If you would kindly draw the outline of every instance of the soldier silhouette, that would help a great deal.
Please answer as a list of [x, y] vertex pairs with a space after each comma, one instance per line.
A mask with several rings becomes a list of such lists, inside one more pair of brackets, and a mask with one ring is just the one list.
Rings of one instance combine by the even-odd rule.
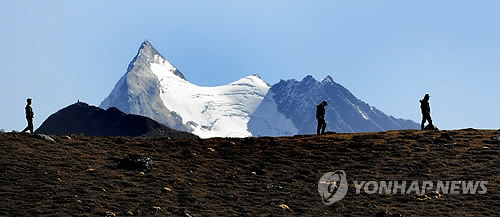
[[31, 134], [32, 132], [33, 134], [33, 122], [34, 114], [33, 110], [31, 106], [32, 100], [33, 99], [29, 98], [27, 100], [27, 104], [25, 108], [26, 117], [28, 124], [28, 126], [22, 131], [23, 133], [29, 130]]
[[430, 111], [429, 98], [430, 98], [429, 94], [425, 94], [424, 98], [421, 100], [420, 101], [420, 106], [422, 115], [421, 130], [424, 130], [424, 125], [426, 121], [428, 121], [430, 127], [434, 128], [432, 122], [431, 116], [430, 115]]
[[323, 102], [318, 105], [317, 106], [316, 117], [318, 122], [317, 131], [317, 135], [324, 134], [325, 132], [326, 127], [325, 112], [325, 106], [329, 105], [328, 104], [328, 103], [325, 99]]

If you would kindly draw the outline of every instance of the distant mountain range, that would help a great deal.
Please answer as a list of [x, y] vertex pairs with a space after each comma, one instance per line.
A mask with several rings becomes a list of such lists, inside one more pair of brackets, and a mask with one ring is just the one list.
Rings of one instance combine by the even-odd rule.
[[315, 132], [316, 125], [315, 114], [316, 105], [325, 100], [329, 101], [326, 111], [327, 130], [338, 132], [358, 132], [377, 131], [397, 129], [418, 129], [418, 124], [410, 120], [397, 119], [382, 112], [358, 99], [345, 88], [336, 82], [329, 76], [319, 82], [311, 76], [306, 76], [302, 81], [290, 80], [283, 80], [273, 86], [269, 85], [257, 75], [252, 75], [226, 85], [214, 87], [203, 87], [188, 82], [183, 74], [167, 60], [146, 40], [140, 47], [137, 54], [129, 65], [126, 73], [117, 83], [109, 95], [101, 104], [101, 108], [115, 107], [126, 113], [144, 115], [177, 130], [191, 132], [203, 138], [212, 137], [280, 136], [300, 134], [311, 134]]
[[160, 136], [182, 138], [196, 138], [198, 137], [190, 133], [172, 129], [147, 117], [130, 114], [126, 114], [113, 107], [106, 110], [80, 102], [78, 102], [64, 108], [49, 116], [35, 132], [36, 133], [61, 135], [78, 134], [82, 133], [86, 136]]

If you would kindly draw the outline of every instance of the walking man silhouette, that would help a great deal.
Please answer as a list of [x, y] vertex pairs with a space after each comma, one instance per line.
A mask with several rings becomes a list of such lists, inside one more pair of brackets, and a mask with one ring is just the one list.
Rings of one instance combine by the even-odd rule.
[[430, 115], [430, 111], [429, 98], [430, 98], [429, 94], [425, 94], [424, 98], [421, 100], [420, 101], [420, 106], [422, 115], [421, 130], [424, 130], [424, 125], [427, 120], [429, 122], [429, 126], [433, 127], [432, 120]]
[[33, 110], [31, 106], [32, 100], [33, 99], [29, 98], [27, 100], [27, 104], [25, 108], [26, 117], [28, 124], [28, 126], [21, 132], [23, 133], [29, 130], [31, 134], [32, 132], [33, 134], [33, 122], [34, 114]]
[[326, 126], [325, 115], [325, 106], [329, 105], [328, 104], [328, 103], [325, 99], [323, 102], [318, 105], [317, 106], [316, 117], [318, 122], [317, 131], [317, 135], [323, 134], [325, 133]]

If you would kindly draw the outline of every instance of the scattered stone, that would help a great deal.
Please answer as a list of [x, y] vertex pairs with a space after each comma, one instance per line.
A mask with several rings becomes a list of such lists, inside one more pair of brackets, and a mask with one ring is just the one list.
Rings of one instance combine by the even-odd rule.
[[500, 136], [494, 136], [490, 139], [498, 143], [500, 143]]
[[253, 170], [252, 174], [254, 173], [258, 175], [264, 175], [267, 171], [264, 169], [260, 168], [256, 166], [252, 167], [251, 170], [252, 172]]
[[445, 139], [448, 140], [452, 140], [453, 138], [448, 132], [444, 131], [445, 132], [442, 132], [439, 138]]
[[438, 144], [443, 143], [447, 143], [454, 139], [453, 138], [449, 132], [445, 131], [441, 133], [439, 137], [433, 139], [434, 143]]
[[152, 170], [153, 165], [152, 158], [147, 156], [134, 155], [130, 155], [121, 160], [118, 166], [121, 168], [133, 170], [137, 170], [148, 171]]
[[127, 215], [132, 216], [135, 214], [131, 211], [129, 211], [128, 210]]
[[290, 209], [287, 205], [283, 204], [280, 204], [279, 207], [280, 207], [284, 210], [290, 210]]
[[63, 137], [67, 139], [69, 140], [73, 140], [72, 139], [71, 137], [66, 135], [66, 136]]
[[420, 201], [427, 200], [429, 199], [427, 195], [423, 194], [416, 194], [415, 197], [416, 200]]
[[87, 170], [87, 171], [92, 172], [96, 171], [94, 170], [96, 169], [90, 168], [88, 169]]
[[441, 198], [442, 196], [443, 195], [439, 192], [435, 191], [431, 191], [428, 195], [430, 197], [437, 199], [437, 198]]
[[38, 137], [43, 139], [47, 141], [52, 143], [56, 143], [56, 141], [54, 139], [47, 135], [43, 134], [37, 134]]
[[106, 217], [114, 217], [117, 215], [115, 213], [110, 211], [106, 211], [105, 216]]
[[146, 174], [143, 172], [139, 172], [138, 175], [140, 176], [144, 176]]
[[429, 124], [425, 126], [424, 129], [425, 130], [439, 130], [436, 126], [432, 124]]
[[489, 144], [500, 144], [500, 136], [493, 136], [489, 139], [483, 140], [482, 142]]
[[442, 194], [436, 191], [431, 191], [430, 193], [426, 194], [417, 194], [415, 197], [416, 200], [419, 201], [423, 201], [428, 200], [441, 198], [442, 196]]
[[272, 185], [268, 185], [266, 186], [269, 191], [274, 192], [279, 192], [284, 191], [284, 187], [283, 187], [279, 185], [270, 184]]
[[239, 180], [239, 176], [235, 175], [229, 175], [227, 178], [234, 181]]
[[162, 208], [158, 206], [154, 206], [151, 208], [157, 212], [161, 210]]
[[367, 206], [370, 208], [377, 208], [377, 205], [370, 203], [369, 202]]
[[211, 148], [208, 148], [209, 151], [214, 152], [215, 152], [215, 149]]
[[165, 187], [161, 190], [163, 191], [166, 192], [170, 192], [173, 190], [171, 188]]

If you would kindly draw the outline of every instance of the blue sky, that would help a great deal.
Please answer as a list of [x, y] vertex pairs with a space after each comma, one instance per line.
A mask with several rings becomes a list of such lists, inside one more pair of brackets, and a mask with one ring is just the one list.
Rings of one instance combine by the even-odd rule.
[[1, 103], [0, 128], [7, 130], [22, 130], [26, 125], [24, 114], [25, 99], [32, 96], [36, 128], [52, 113], [79, 100], [98, 105], [108, 95], [135, 55], [142, 41], [148, 39], [156, 49], [180, 70], [191, 83], [209, 86], [222, 85], [252, 74], [258, 74], [271, 85], [282, 79], [301, 79], [307, 75], [312, 75], [319, 80], [329, 75], [362, 100], [390, 115], [420, 121], [419, 100], [426, 93], [430, 93], [433, 120], [438, 127], [445, 129], [469, 128], [500, 128], [500, 0], [423, 0], [291, 1], [167, 1], [62, 1], [13, 1], [1, 0], [0, 23], [2, 48], [0, 52], [0, 99]]

